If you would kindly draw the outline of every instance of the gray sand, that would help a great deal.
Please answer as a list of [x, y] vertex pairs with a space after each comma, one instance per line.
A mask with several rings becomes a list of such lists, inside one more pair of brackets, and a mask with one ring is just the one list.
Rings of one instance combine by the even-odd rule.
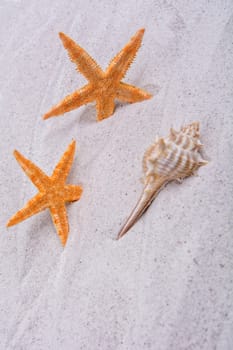
[[[0, 255], [0, 349], [35, 350], [90, 350], [148, 350], [233, 350], [233, 265], [232, 200], [233, 178], [232, 174], [233, 50], [233, 4], [231, 0], [165, 1], [70, 1], [1, 0], [0, 5], [0, 124], [1, 128], [0, 147], [0, 210], [1, 214]], [[89, 104], [63, 116], [43, 121], [41, 117], [53, 104], [85, 83], [84, 77], [77, 73], [58, 37], [58, 32], [63, 31], [84, 47], [104, 69], [110, 60], [141, 26], [146, 28], [143, 44], [124, 81], [146, 89], [154, 95], [151, 100], [135, 104], [118, 104], [114, 116], [100, 123], [95, 123], [95, 108]], [[121, 241], [115, 240], [119, 229], [135, 204], [142, 189], [140, 179], [142, 175], [141, 162], [144, 152], [155, 139], [156, 135], [166, 136], [171, 126], [176, 128], [196, 120], [200, 121], [204, 156], [210, 161], [209, 165], [199, 169], [198, 176], [189, 178], [180, 185], [172, 182], [160, 194], [143, 217]], [[19, 167], [12, 154], [15, 148], [50, 174], [73, 137], [77, 141], [76, 157], [69, 178], [70, 183], [83, 185], [84, 191], [81, 200], [68, 206], [70, 234], [66, 248], [62, 247], [47, 210], [18, 225], [7, 230], [4, 224], [37, 191]]]

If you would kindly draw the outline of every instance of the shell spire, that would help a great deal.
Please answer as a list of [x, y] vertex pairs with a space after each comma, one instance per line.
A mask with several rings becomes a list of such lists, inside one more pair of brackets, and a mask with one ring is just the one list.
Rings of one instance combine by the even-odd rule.
[[138, 220], [146, 210], [155, 198], [159, 192], [168, 182], [176, 180], [181, 181], [186, 177], [193, 175], [197, 171], [199, 167], [207, 164], [208, 162], [203, 159], [200, 152], [202, 145], [200, 141], [199, 124], [198, 122], [193, 122], [177, 131], [172, 128], [170, 130], [170, 134], [165, 138], [158, 138], [155, 142], [145, 153], [143, 160], [144, 183], [145, 185], [140, 198], [135, 207], [118, 234], [118, 239], [125, 235], [128, 231]]

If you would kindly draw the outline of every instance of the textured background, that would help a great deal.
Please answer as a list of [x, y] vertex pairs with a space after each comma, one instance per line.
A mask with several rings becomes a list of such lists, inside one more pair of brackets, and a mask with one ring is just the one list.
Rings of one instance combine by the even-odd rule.
[[[162, 350], [233, 350], [233, 289], [232, 180], [233, 44], [233, 0], [199, 1], [97, 1], [0, 0], [0, 125], [1, 129], [0, 146], [0, 210], [1, 214], [0, 255], [0, 349], [35, 350], [41, 349]], [[77, 73], [58, 37], [58, 31], [64, 31], [88, 51], [105, 68], [109, 61], [141, 26], [146, 28], [143, 44], [125, 80], [148, 90], [154, 95], [153, 99], [133, 105], [119, 104], [114, 116], [100, 123], [95, 123], [95, 110], [90, 104], [63, 116], [43, 121], [41, 117], [53, 104], [85, 83], [84, 77]], [[171, 183], [162, 191], [143, 217], [121, 241], [115, 241], [118, 230], [136, 202], [141, 191], [141, 160], [145, 150], [154, 140], [156, 135], [166, 136], [171, 125], [178, 129], [183, 123], [200, 120], [204, 155], [210, 161], [209, 165], [200, 169], [197, 177], [188, 178], [180, 185]], [[69, 182], [83, 185], [85, 191], [80, 201], [68, 206], [70, 233], [67, 245], [63, 250], [47, 210], [16, 226], [6, 230], [5, 223], [37, 191], [21, 170], [11, 153], [16, 148], [49, 174], [73, 137], [77, 140], [77, 151]]]

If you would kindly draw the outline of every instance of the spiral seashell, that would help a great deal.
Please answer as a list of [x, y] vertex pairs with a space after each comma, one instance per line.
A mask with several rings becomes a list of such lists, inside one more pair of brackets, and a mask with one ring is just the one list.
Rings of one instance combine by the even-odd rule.
[[125, 235], [130, 228], [134, 225], [156, 197], [159, 192], [168, 182], [176, 180], [180, 182], [186, 177], [194, 174], [199, 167], [207, 164], [208, 162], [204, 160], [199, 152], [202, 145], [199, 139], [199, 122], [193, 122], [192, 124], [182, 127], [180, 131], [176, 131], [171, 127], [169, 136], [165, 138], [158, 138], [155, 142], [145, 153], [143, 160], [144, 184], [144, 189], [140, 198], [136, 206], [118, 234], [118, 239]]

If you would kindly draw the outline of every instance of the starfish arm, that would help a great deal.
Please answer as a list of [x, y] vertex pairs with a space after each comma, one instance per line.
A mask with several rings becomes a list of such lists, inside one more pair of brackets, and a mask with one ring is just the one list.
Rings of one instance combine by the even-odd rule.
[[8, 221], [7, 226], [8, 227], [15, 225], [32, 216], [40, 212], [48, 207], [47, 200], [44, 194], [39, 193], [26, 203], [27, 204], [14, 215], [13, 214], [12, 218]]
[[51, 178], [53, 182], [57, 182], [64, 183], [69, 173], [74, 159], [75, 149], [76, 142], [73, 140], [69, 145], [65, 152], [62, 156], [60, 160], [56, 166], [54, 170]]
[[131, 39], [128, 43], [113, 59], [110, 63], [107, 69], [106, 74], [106, 75], [110, 77], [114, 80], [118, 80], [119, 81], [124, 77], [126, 73], [133, 61], [141, 44], [145, 29], [140, 29]]
[[58, 116], [75, 109], [90, 102], [94, 100], [93, 93], [93, 89], [90, 84], [89, 84], [67, 96], [59, 103], [53, 107], [52, 108], [52, 109], [43, 116], [43, 119], [47, 119], [54, 116]]
[[93, 82], [103, 77], [103, 73], [104, 74], [102, 70], [92, 57], [82, 48], [77, 44], [69, 37], [63, 33], [59, 33], [60, 38], [65, 48], [68, 52], [71, 61], [76, 64], [77, 68], [78, 71], [82, 74], [91, 82]]
[[21, 167], [33, 183], [39, 190], [40, 191], [45, 189], [49, 181], [49, 178], [42, 170], [29, 160], [27, 159], [21, 154], [16, 150], [15, 149], [14, 154], [14, 155]]
[[96, 103], [97, 115], [97, 120], [100, 121], [106, 118], [107, 118], [113, 114], [115, 106], [114, 101], [115, 100], [111, 97], [100, 97], [102, 98], [98, 98]]
[[142, 101], [146, 99], [149, 99], [153, 96], [142, 89], [140, 89], [132, 85], [127, 84], [122, 82], [121, 81], [117, 90], [116, 98], [123, 101], [131, 103], [136, 102]]
[[82, 194], [83, 190], [81, 186], [73, 185], [66, 185], [65, 187], [65, 191], [64, 200], [67, 202], [71, 202], [79, 200]]
[[51, 206], [50, 208], [50, 212], [52, 217], [53, 222], [55, 226], [60, 239], [63, 245], [65, 245], [68, 237], [69, 229], [69, 225], [67, 215], [66, 213], [66, 209], [64, 204], [60, 204], [62, 205]]

